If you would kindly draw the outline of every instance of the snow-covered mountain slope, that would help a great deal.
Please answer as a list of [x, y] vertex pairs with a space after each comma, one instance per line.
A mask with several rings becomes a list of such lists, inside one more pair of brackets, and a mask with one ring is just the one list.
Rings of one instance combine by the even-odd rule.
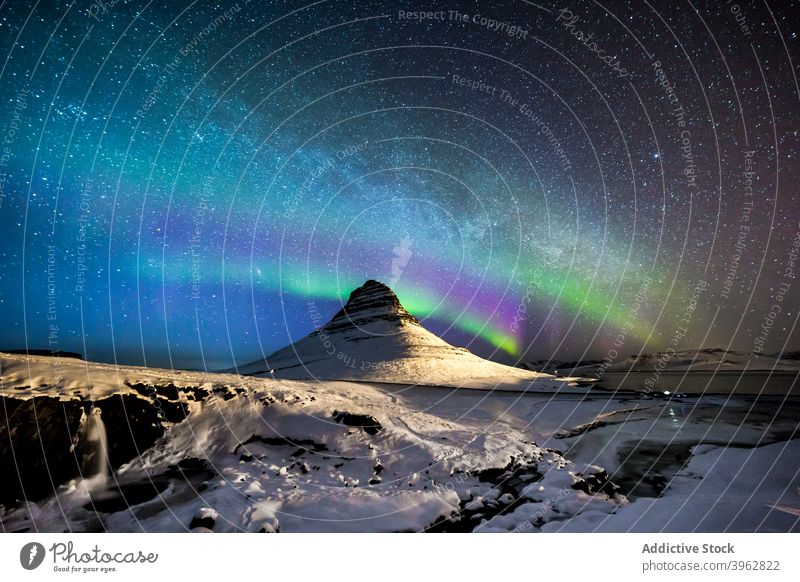
[[572, 381], [508, 366], [482, 359], [463, 348], [454, 347], [426, 329], [406, 311], [390, 288], [376, 281], [371, 280], [352, 292], [346, 305], [325, 325], [304, 338], [260, 360], [238, 368], [238, 373], [297, 379], [353, 380], [358, 381], [469, 388], [538, 391], [573, 390]]
[[508, 508], [526, 506], [524, 526], [529, 528], [590, 510], [595, 514], [613, 512], [626, 501], [597, 466], [575, 466], [557, 452], [536, 446], [520, 431], [505, 424], [442, 418], [406, 405], [393, 393], [355, 382], [309, 382], [116, 366], [42, 357], [0, 354], [0, 402], [5, 416], [0, 424], [0, 523], [3, 531], [422, 531], [471, 531]]
[[774, 355], [763, 355], [718, 349], [691, 350], [645, 354], [637, 356], [633, 355], [623, 360], [607, 365], [593, 363], [570, 368], [571, 372], [578, 375], [595, 373], [600, 365], [606, 372], [649, 372], [656, 368], [663, 372], [705, 371], [709, 372], [742, 371], [755, 371], [796, 372], [800, 371], [800, 360], [785, 357], [779, 358]]

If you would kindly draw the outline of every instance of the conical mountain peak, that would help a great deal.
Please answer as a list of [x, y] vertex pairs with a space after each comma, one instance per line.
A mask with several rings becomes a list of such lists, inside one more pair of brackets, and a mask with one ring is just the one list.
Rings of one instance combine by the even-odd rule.
[[375, 280], [368, 280], [360, 287], [351, 292], [348, 302], [331, 320], [323, 329], [330, 331], [362, 326], [374, 322], [394, 322], [400, 324], [409, 324], [420, 325], [416, 318], [406, 311], [393, 291], [386, 285]]
[[389, 286], [374, 280], [368, 280], [350, 294], [348, 301], [328, 323], [300, 339], [260, 360], [238, 369], [239, 373], [294, 379], [309, 378], [417, 385], [494, 388], [503, 385], [526, 389], [533, 381], [551, 376], [507, 366], [483, 359], [464, 348], [455, 347], [425, 328], [405, 309]]

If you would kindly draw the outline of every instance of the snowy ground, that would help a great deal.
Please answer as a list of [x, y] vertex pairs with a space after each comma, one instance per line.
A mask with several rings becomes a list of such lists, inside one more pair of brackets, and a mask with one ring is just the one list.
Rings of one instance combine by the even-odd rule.
[[[109, 366], [72, 360], [3, 355], [0, 359], [0, 392], [6, 416], [14, 424], [0, 436], [2, 455], [26, 450], [20, 440], [49, 436], [64, 421], [69, 441], [54, 440], [47, 447], [64, 447], [65, 455], [42, 457], [70, 477], [53, 484], [58, 492], [20, 504], [11, 502], [8, 486], [0, 520], [5, 531], [369, 531], [583, 531], [606, 530], [798, 531], [800, 511], [796, 402], [698, 399], [680, 402], [589, 394], [534, 394], [352, 382], [285, 380]], [[106, 451], [114, 471], [101, 469], [90, 458]], [[100, 437], [93, 414], [105, 420]], [[36, 422], [36, 413], [48, 412], [47, 422]], [[4, 480], [15, 480], [14, 471], [4, 471]]]

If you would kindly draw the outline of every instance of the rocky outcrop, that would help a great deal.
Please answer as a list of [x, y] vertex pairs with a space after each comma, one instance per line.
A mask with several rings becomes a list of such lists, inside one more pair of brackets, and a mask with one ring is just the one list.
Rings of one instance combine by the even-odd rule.
[[315, 333], [344, 331], [349, 329], [358, 328], [372, 322], [381, 321], [396, 322], [400, 324], [409, 324], [420, 325], [415, 317], [406, 311], [393, 291], [387, 286], [375, 280], [368, 280], [366, 283], [352, 292], [346, 305], [333, 317], [329, 323]]
[[[52, 495], [59, 487], [72, 479], [90, 476], [84, 474], [82, 443], [79, 438], [80, 426], [92, 408], [98, 408], [107, 433], [108, 445], [108, 460], [111, 470], [115, 470], [153, 446], [168, 424], [182, 421], [187, 413], [177, 390], [173, 393], [166, 389], [167, 397], [162, 394], [161, 388], [149, 386], [149, 397], [130, 393], [112, 395], [102, 399], [91, 401], [73, 399], [63, 400], [53, 396], [39, 396], [21, 400], [10, 395], [0, 396], [0, 476], [0, 504], [8, 508], [16, 506], [24, 499], [35, 501]], [[145, 386], [135, 387], [144, 392]]]

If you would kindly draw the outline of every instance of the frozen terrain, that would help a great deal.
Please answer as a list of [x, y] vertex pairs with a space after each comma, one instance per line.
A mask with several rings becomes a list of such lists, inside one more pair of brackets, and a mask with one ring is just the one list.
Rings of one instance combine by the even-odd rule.
[[336, 381], [302, 381], [113, 366], [35, 356], [3, 355], [0, 359], [4, 421], [0, 426], [0, 460], [4, 477], [0, 494], [0, 522], [5, 531], [591, 531], [797, 531], [800, 527], [798, 405], [788, 401], [709, 398], [651, 400], [603, 395], [517, 393]]
[[791, 394], [795, 397], [800, 397], [800, 358], [796, 351], [769, 355], [739, 352], [715, 348], [698, 350], [670, 351], [630, 356], [616, 361], [589, 360], [578, 362], [569, 362], [553, 360], [542, 360], [527, 362], [520, 365], [526, 369], [556, 374], [597, 378], [597, 388], [612, 391], [676, 392], [695, 394], [779, 395]]
[[[1, 360], [4, 409], [2, 523], [6, 531], [306, 531], [469, 531], [524, 499], [526, 504], [557, 499], [548, 510], [536, 510], [539, 524], [586, 510], [613, 512], [627, 502], [595, 467], [578, 467], [554, 451], [536, 446], [525, 434], [504, 423], [490, 426], [478, 419], [446, 419], [406, 405], [382, 387], [350, 382], [307, 382], [111, 366], [35, 356], [3, 355]], [[106, 450], [110, 467], [95, 461]], [[95, 433], [99, 422], [105, 433], [100, 444]]]
[[384, 285], [368, 281], [330, 322], [295, 344], [238, 370], [249, 375], [164, 370], [85, 362], [75, 358], [0, 353], [0, 525], [4, 531], [387, 532], [678, 531], [800, 531], [800, 443], [797, 439], [800, 400], [790, 396], [690, 396], [602, 391], [579, 380], [501, 366], [449, 345], [423, 328]]
[[[740, 352], [718, 348], [662, 352], [633, 355], [615, 362], [602, 362], [578, 363], [568, 369], [576, 374], [593, 374], [601, 367], [605, 372], [648, 372], [656, 369], [669, 372], [702, 371], [720, 372], [735, 371], [762, 372], [800, 372], [800, 361], [795, 354], [771, 355]], [[556, 369], [567, 369], [564, 364]]]

